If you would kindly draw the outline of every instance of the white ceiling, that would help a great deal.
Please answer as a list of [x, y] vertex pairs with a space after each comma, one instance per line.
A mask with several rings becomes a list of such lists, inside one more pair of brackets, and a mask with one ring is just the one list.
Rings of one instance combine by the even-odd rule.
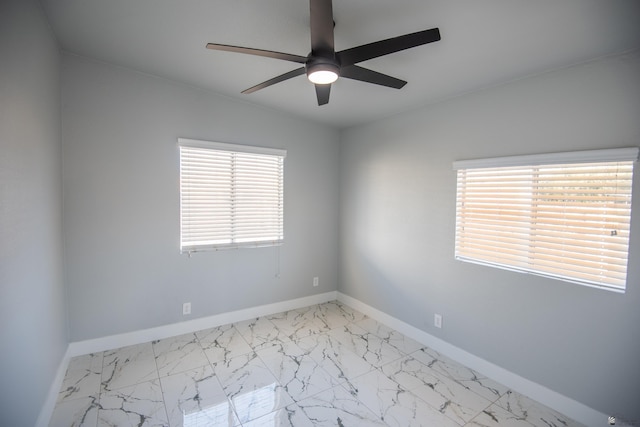
[[248, 95], [240, 94], [242, 90], [300, 66], [286, 61], [205, 49], [206, 42], [236, 45], [284, 52], [306, 56], [309, 52], [309, 6], [307, 0], [41, 0], [59, 42], [66, 51], [204, 88], [248, 102], [270, 107], [341, 128], [366, 122], [508, 81], [640, 47], [640, 0], [334, 0], [335, 43], [338, 50], [438, 26], [442, 36], [441, 41], [361, 63], [365, 67], [409, 81], [403, 89], [396, 90], [342, 78], [333, 85], [329, 105], [318, 106], [313, 85], [301, 76]]

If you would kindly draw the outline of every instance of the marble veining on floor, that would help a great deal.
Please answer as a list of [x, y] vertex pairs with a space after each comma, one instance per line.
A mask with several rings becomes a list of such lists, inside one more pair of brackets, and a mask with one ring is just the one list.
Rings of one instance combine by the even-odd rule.
[[73, 358], [70, 362], [49, 427], [143, 426], [195, 427], [214, 426], [236, 427], [375, 426], [411, 427], [417, 426], [458, 427], [463, 426], [572, 427], [580, 424], [466, 367], [341, 303], [334, 301], [146, 343]]

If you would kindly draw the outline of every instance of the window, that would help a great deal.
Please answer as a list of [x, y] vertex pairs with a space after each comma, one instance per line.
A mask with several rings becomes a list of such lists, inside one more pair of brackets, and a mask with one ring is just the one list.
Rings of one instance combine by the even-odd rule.
[[463, 161], [453, 163], [457, 173], [457, 193], [455, 253], [456, 259], [522, 272], [623, 292], [626, 286], [631, 207], [633, 166], [638, 157], [638, 148], [629, 148]]
[[182, 253], [202, 250], [279, 245], [283, 242], [283, 211], [284, 187], [283, 183], [285, 150], [185, 139], [179, 138], [180, 160], [180, 245]]

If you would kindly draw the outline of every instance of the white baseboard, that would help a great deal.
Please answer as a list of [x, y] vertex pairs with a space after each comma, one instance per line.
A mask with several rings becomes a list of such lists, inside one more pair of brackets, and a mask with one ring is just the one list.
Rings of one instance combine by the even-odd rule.
[[462, 364], [494, 380], [551, 408], [589, 427], [600, 427], [608, 425], [608, 416], [583, 404], [498, 366], [423, 331], [341, 292], [337, 292], [337, 300], [388, 326]]
[[170, 337], [254, 318], [300, 308], [337, 299], [337, 291], [332, 291], [326, 293], [243, 309], [219, 314], [152, 328], [71, 343], [69, 353], [71, 357], [133, 345]]
[[69, 361], [71, 357], [69, 354], [69, 346], [60, 363], [53, 381], [51, 385], [46, 399], [41, 409], [35, 425], [37, 427], [48, 427], [52, 415], [56, 404], [57, 400], [66, 372]]
[[60, 364], [44, 405], [41, 409], [36, 425], [38, 427], [48, 427], [52, 415], [56, 404], [57, 398], [65, 376], [69, 361], [73, 357], [147, 342], [170, 337], [254, 318], [332, 301], [337, 299], [337, 291], [332, 291], [326, 293], [249, 308], [162, 326], [153, 328], [70, 343]]
[[36, 427], [47, 427], [55, 406], [69, 361], [72, 357], [161, 339], [231, 323], [238, 322], [262, 316], [322, 303], [336, 299], [349, 306], [427, 346], [501, 383], [506, 386], [535, 400], [587, 426], [600, 427], [607, 425], [607, 416], [583, 404], [511, 372], [440, 339], [347, 295], [337, 291], [326, 293], [224, 313], [192, 320], [138, 331], [71, 343], [60, 365], [46, 401], [41, 410]]

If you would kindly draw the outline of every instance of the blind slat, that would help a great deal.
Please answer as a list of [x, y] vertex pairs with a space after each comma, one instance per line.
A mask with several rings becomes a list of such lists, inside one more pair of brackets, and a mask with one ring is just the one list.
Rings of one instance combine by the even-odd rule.
[[624, 291], [628, 259], [633, 161], [593, 163], [509, 166], [466, 169], [458, 168], [456, 207], [456, 258], [601, 287]]
[[280, 244], [283, 240], [283, 201], [284, 197], [283, 172], [285, 151], [255, 147], [255, 153], [250, 147], [190, 140], [180, 140], [180, 152], [181, 250], [190, 252], [205, 249], [217, 249], [242, 246], [263, 246], [267, 244]]

